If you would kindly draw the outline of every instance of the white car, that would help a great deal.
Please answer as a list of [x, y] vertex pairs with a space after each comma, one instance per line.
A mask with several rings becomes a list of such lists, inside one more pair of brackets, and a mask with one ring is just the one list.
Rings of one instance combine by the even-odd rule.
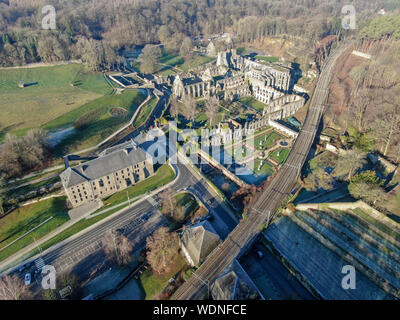
[[26, 274], [25, 275], [25, 285], [30, 285], [31, 283], [31, 275], [32, 274], [28, 273]]

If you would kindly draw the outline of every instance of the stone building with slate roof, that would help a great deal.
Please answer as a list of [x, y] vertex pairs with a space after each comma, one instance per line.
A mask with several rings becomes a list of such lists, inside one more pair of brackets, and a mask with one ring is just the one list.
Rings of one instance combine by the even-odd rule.
[[103, 198], [146, 179], [154, 174], [153, 163], [152, 157], [134, 142], [123, 143], [120, 147], [113, 147], [102, 152], [99, 157], [74, 167], [69, 167], [60, 174], [61, 181], [69, 201], [73, 207], [77, 207], [89, 201]]
[[205, 221], [190, 227], [184, 230], [180, 238], [180, 243], [183, 254], [190, 265], [194, 266], [198, 265], [205, 260], [205, 259], [212, 251], [217, 245], [221, 243], [221, 240], [217, 233], [209, 222], [206, 219]]
[[249, 300], [264, 299], [262, 295], [258, 290], [256, 286], [237, 260], [235, 259], [231, 265], [219, 275], [211, 287], [211, 295], [214, 300]]

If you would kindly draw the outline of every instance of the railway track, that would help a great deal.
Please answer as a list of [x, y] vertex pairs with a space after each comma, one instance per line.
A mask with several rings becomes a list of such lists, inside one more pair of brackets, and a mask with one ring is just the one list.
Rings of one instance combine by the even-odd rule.
[[207, 288], [206, 283], [211, 284], [221, 272], [225, 270], [248, 244], [258, 235], [265, 223], [271, 221], [277, 209], [290, 193], [293, 189], [315, 138], [327, 98], [332, 74], [337, 60], [346, 49], [348, 47], [344, 46], [336, 50], [328, 59], [321, 71], [306, 117], [303, 127], [285, 163], [276, 176], [268, 186], [261, 196], [251, 209], [249, 216], [240, 222], [223, 243], [218, 246], [208, 257], [196, 272], [196, 277], [189, 278], [174, 294], [170, 299], [177, 300], [202, 299], [206, 293]]

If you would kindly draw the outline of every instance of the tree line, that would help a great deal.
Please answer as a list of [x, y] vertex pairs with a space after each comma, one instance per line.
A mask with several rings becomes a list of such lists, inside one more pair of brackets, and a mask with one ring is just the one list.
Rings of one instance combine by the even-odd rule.
[[[323, 36], [339, 33], [341, 9], [348, 2], [343, 0], [333, 2], [328, 0], [170, 0], [157, 1], [129, 0], [100, 1], [92, 0], [79, 0], [72, 2], [58, 0], [52, 2], [56, 9], [57, 30], [42, 30], [41, 25], [41, 7], [47, 3], [41, 0], [12, 0], [0, 2], [0, 66], [20, 65], [35, 62], [49, 62], [73, 59], [81, 59], [94, 70], [111, 67], [115, 62], [119, 62], [121, 50], [130, 46], [162, 43], [175, 49], [187, 52], [190, 45], [188, 37], [202, 35], [206, 36], [229, 30], [235, 31], [241, 41], [250, 41], [260, 37], [281, 35], [300, 36], [311, 41], [320, 40]], [[393, 4], [391, 0], [377, 0], [372, 3], [366, 0], [356, 2], [357, 14], [363, 17], [362, 21], [382, 7], [392, 10], [398, 9], [400, 5]]]

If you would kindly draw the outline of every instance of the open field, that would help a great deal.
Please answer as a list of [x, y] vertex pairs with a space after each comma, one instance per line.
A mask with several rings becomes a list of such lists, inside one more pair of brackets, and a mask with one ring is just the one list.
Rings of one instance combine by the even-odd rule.
[[[0, 141], [8, 131], [21, 136], [30, 128], [43, 126], [48, 122], [78, 107], [103, 95], [108, 93], [112, 90], [106, 82], [102, 74], [87, 73], [80, 64], [76, 64], [49, 67], [10, 69], [0, 69], [0, 95], [2, 99], [0, 106], [1, 117], [0, 122]], [[26, 88], [19, 88], [18, 84], [22, 82], [26, 84]], [[69, 84], [74, 83], [75, 88]]]
[[[67, 128], [72, 127], [77, 120], [86, 116], [90, 116], [90, 122], [84, 127], [75, 131], [64, 139], [61, 142], [57, 147], [57, 153], [63, 154], [93, 146], [97, 144], [110, 135], [122, 125], [128, 122], [138, 107], [145, 100], [145, 95], [139, 90], [127, 90], [118, 95], [106, 95], [81, 106], [57, 118], [46, 124], [43, 128], [47, 130], [52, 131], [62, 128]], [[109, 112], [114, 108], [121, 108], [127, 111], [125, 117], [118, 117], [114, 116]]]
[[35, 239], [39, 239], [67, 221], [69, 220], [66, 205], [66, 197], [59, 197], [46, 200], [27, 206], [19, 208], [10, 213], [6, 216], [0, 219], [0, 249], [3, 248], [29, 231], [42, 223], [48, 218], [53, 217], [53, 218], [32, 232], [0, 252], [0, 260], [2, 260], [13, 254], [22, 248], [32, 243]]

